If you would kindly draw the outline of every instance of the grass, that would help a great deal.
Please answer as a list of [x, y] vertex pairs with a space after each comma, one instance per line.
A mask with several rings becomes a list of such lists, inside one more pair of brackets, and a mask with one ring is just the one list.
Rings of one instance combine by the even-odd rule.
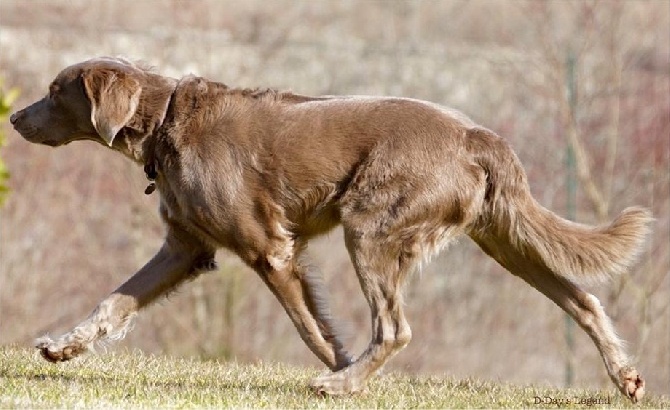
[[[556, 408], [670, 408], [669, 398], [647, 397], [641, 406], [632, 406], [613, 390], [599, 391], [520, 386], [468, 379], [459, 381], [448, 377], [419, 377], [397, 374], [383, 375], [372, 380], [365, 392], [345, 397], [321, 397], [311, 392], [307, 386], [310, 379], [318, 375], [321, 370], [266, 363], [249, 365], [232, 362], [202, 361], [177, 358], [150, 356], [135, 352], [88, 355], [68, 363], [52, 364], [41, 359], [35, 350], [6, 346], [0, 348], [0, 408], [218, 408], [419, 408], [524, 408], [533, 407]], [[555, 403], [536, 403], [535, 396], [566, 400], [597, 398], [611, 403], [590, 405], [575, 403], [559, 406]]]

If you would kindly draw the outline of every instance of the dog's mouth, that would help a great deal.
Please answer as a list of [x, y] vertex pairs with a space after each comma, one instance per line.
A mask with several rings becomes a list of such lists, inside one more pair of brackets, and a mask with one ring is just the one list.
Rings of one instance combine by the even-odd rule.
[[29, 125], [20, 124], [14, 123], [13, 126], [14, 128], [22, 137], [30, 142], [37, 142], [37, 140], [40, 135], [40, 133], [38, 129]]
[[41, 144], [53, 147], [57, 147], [66, 145], [72, 142], [81, 140], [85, 140], [88, 138], [77, 136], [75, 137], [68, 138], [61, 140], [60, 140], [49, 139], [38, 142]]
[[41, 129], [30, 124], [24, 124], [14, 123], [14, 129], [26, 140], [32, 143], [54, 147], [62, 146], [74, 141], [79, 140], [87, 139], [85, 135], [78, 133], [73, 134], [68, 137], [60, 139], [54, 138], [50, 133], [44, 132]]
[[28, 141], [33, 143], [55, 147], [62, 145], [68, 141], [61, 141], [54, 139], [41, 139], [41, 133], [36, 130], [31, 130], [31, 132], [20, 132], [23, 137]]
[[53, 140], [45, 140], [39, 143], [53, 147], [56, 147], [60, 145], [63, 145], [68, 142], [61, 142]]
[[69, 143], [77, 140], [86, 139], [77, 136], [69, 138], [59, 139], [48, 138], [44, 139], [39, 138], [39, 133], [37, 133], [32, 136], [32, 138], [26, 137], [27, 140], [31, 142], [52, 147], [57, 147], [69, 144]]

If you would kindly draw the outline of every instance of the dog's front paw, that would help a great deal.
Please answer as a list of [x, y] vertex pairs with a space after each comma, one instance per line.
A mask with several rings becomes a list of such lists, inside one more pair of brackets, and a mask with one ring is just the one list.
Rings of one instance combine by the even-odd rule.
[[49, 336], [45, 336], [35, 341], [35, 346], [40, 352], [43, 358], [53, 363], [65, 361], [72, 359], [88, 350], [86, 346], [79, 343], [70, 343], [54, 342]]
[[636, 403], [640, 401], [644, 395], [645, 381], [641, 377], [636, 369], [632, 367], [625, 367], [619, 371], [622, 392], [634, 403]]

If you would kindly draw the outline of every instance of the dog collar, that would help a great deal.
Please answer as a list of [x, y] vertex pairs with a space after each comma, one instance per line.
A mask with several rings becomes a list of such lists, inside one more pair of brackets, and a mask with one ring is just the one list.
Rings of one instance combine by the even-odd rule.
[[157, 162], [155, 158], [156, 141], [163, 130], [164, 126], [168, 122], [168, 118], [172, 110], [172, 106], [178, 86], [178, 82], [177, 82], [166, 104], [165, 116], [162, 119], [160, 123], [155, 129], [154, 133], [148, 138], [150, 138], [144, 152], [146, 152], [144, 170], [146, 177], [149, 181], [149, 183], [143, 192], [147, 195], [150, 195], [155, 191], [156, 187], [155, 181], [158, 176], [158, 169]]
[[156, 187], [155, 182], [154, 182], [158, 175], [156, 170], [155, 161], [150, 163], [145, 164], [144, 169], [145, 174], [148, 180], [150, 181], [144, 192], [147, 195], [149, 195], [155, 191]]

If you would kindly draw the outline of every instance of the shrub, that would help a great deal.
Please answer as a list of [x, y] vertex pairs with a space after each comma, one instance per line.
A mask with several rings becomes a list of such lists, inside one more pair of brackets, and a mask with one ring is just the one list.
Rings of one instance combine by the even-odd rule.
[[[6, 137], [4, 131], [4, 123], [7, 121], [10, 114], [12, 105], [18, 96], [19, 92], [17, 88], [13, 88], [6, 92], [3, 87], [3, 82], [0, 78], [0, 149], [5, 143]], [[2, 205], [6, 199], [9, 189], [7, 185], [7, 181], [10, 175], [5, 164], [0, 155], [0, 205]]]

